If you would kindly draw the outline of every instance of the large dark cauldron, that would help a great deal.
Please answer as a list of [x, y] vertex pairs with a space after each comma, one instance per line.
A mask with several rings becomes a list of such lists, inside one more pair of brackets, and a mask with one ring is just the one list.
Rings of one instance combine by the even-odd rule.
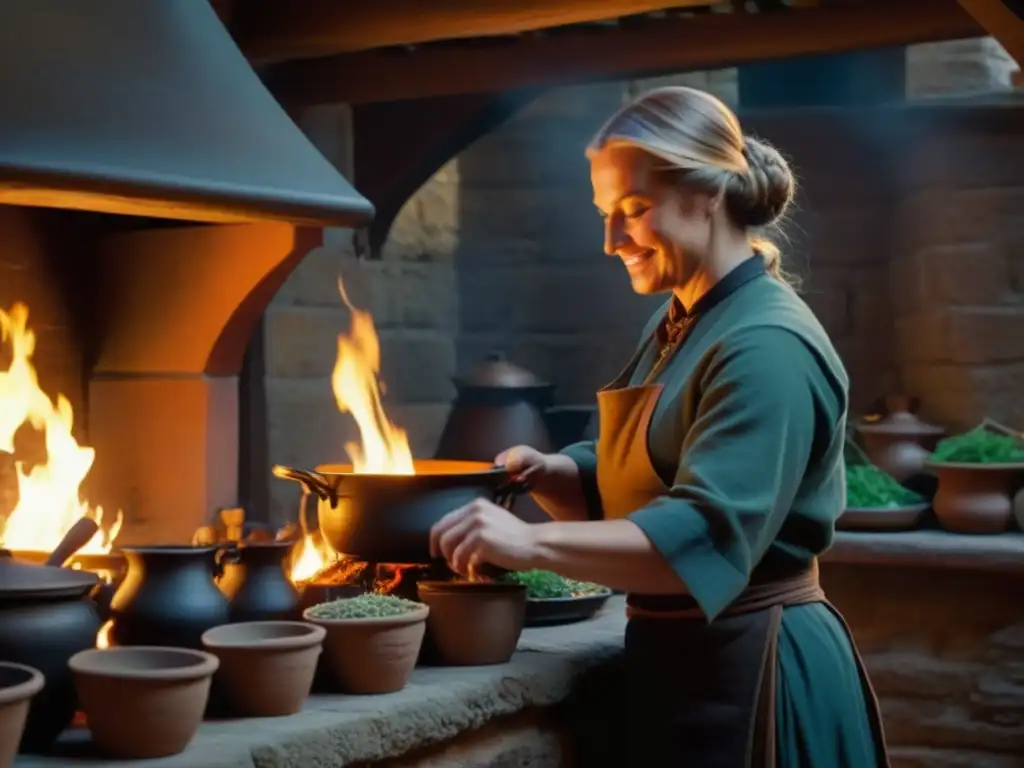
[[415, 475], [356, 474], [350, 465], [324, 465], [311, 472], [276, 465], [272, 471], [278, 477], [295, 481], [318, 498], [319, 529], [324, 539], [336, 552], [373, 562], [396, 563], [430, 563], [429, 533], [432, 526], [448, 513], [478, 498], [488, 498], [508, 508], [519, 494], [526, 490], [525, 483], [511, 478], [505, 469], [485, 462], [423, 460], [414, 462]]

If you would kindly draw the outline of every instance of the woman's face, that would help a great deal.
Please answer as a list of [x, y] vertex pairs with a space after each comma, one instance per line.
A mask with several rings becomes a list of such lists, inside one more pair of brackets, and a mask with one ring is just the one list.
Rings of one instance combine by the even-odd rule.
[[621, 259], [630, 277], [633, 288], [639, 294], [651, 294], [680, 288], [693, 278], [708, 250], [711, 234], [712, 202], [708, 196], [685, 192], [666, 184], [655, 170], [659, 160], [646, 152], [629, 146], [614, 146], [599, 150], [591, 158], [591, 177], [595, 204], [605, 223], [605, 253]]

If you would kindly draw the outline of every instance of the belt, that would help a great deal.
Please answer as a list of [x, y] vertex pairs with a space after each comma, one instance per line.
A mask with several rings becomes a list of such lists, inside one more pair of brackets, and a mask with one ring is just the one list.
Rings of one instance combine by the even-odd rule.
[[[809, 564], [789, 569], [774, 569], [770, 572], [755, 572], [748, 586], [722, 613], [723, 618], [766, 610], [776, 606], [799, 605], [826, 601], [825, 594], [820, 585], [817, 559], [812, 559]], [[705, 618], [705, 614], [691, 595], [628, 595], [627, 600], [627, 618], [673, 619], [680, 620]]]

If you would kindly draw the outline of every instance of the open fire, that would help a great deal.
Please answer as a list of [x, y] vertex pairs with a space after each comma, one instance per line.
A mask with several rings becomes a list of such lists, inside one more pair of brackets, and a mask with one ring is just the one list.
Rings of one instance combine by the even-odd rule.
[[[62, 393], [54, 401], [41, 389], [32, 359], [37, 338], [28, 325], [28, 307], [17, 302], [9, 311], [0, 310], [0, 357], [10, 357], [10, 363], [6, 370], [0, 370], [0, 452], [13, 455], [17, 484], [17, 504], [0, 522], [0, 546], [11, 550], [50, 552], [78, 520], [86, 516], [98, 522], [99, 530], [79, 552], [86, 554], [108, 553], [121, 527], [122, 514], [119, 510], [112, 520], [104, 520], [103, 507], [93, 506], [81, 498], [80, 486], [89, 473], [95, 458], [95, 449], [78, 444], [73, 435], [73, 412], [71, 404]], [[31, 466], [18, 458], [17, 437], [24, 427], [43, 433], [46, 452], [45, 461]]]
[[[386, 415], [381, 399], [380, 365], [381, 359], [379, 338], [370, 313], [356, 308], [351, 302], [339, 277], [338, 286], [341, 299], [351, 314], [350, 330], [339, 334], [336, 361], [331, 380], [332, 388], [339, 411], [350, 414], [357, 425], [360, 441], [345, 443], [344, 449], [355, 473], [405, 475], [415, 474], [413, 459], [406, 432], [392, 423]], [[295, 584], [315, 581], [330, 575], [332, 580], [356, 579], [361, 563], [339, 562], [340, 558], [321, 538], [318, 531], [311, 530], [307, 520], [301, 520], [301, 541], [296, 547], [290, 576]]]

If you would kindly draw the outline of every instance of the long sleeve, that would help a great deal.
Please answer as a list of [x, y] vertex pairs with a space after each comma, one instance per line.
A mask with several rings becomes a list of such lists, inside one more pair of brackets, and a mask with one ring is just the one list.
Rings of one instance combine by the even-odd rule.
[[579, 469], [579, 476], [587, 506], [588, 517], [592, 520], [602, 519], [603, 514], [597, 482], [597, 466], [596, 441], [588, 440], [569, 445], [558, 452], [572, 459]]
[[735, 332], [720, 341], [699, 376], [701, 393], [693, 425], [685, 437], [674, 481], [669, 492], [628, 516], [643, 531], [676, 572], [711, 621], [746, 588], [752, 570], [777, 535], [800, 488], [817, 440], [828, 440], [828, 435], [816, 435], [816, 429], [832, 430], [843, 418], [840, 397], [828, 386], [815, 354], [795, 334], [778, 327], [757, 327]]

